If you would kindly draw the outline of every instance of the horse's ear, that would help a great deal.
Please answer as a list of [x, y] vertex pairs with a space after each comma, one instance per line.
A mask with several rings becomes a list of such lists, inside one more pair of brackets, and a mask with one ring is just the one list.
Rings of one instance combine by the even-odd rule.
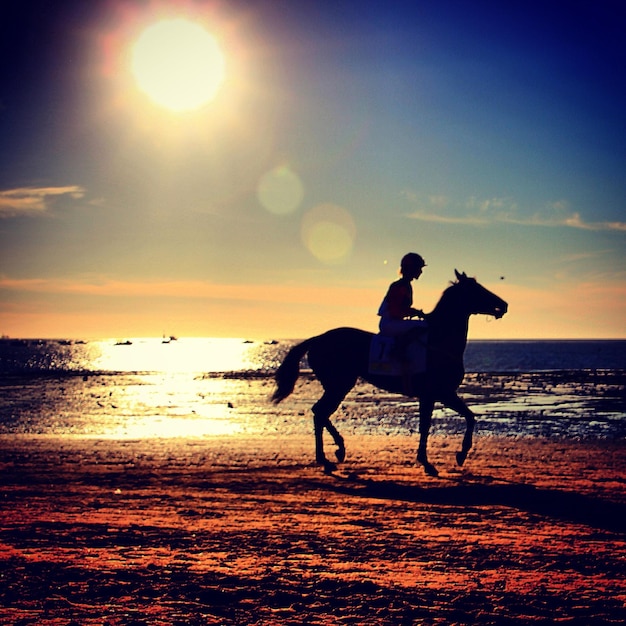
[[465, 278], [467, 278], [466, 274], [465, 273], [461, 274], [455, 268], [455, 274], [458, 281], [460, 281]]

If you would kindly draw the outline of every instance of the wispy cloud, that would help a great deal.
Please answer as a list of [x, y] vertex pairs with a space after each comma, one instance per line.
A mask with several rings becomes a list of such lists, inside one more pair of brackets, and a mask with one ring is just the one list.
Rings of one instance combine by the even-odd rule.
[[520, 210], [518, 204], [510, 198], [491, 198], [483, 199], [471, 197], [461, 204], [442, 200], [441, 196], [431, 197], [421, 202], [416, 195], [409, 191], [402, 194], [409, 202], [419, 207], [406, 216], [412, 219], [436, 223], [478, 226], [500, 223], [539, 227], [563, 227], [594, 231], [626, 231], [626, 222], [614, 221], [586, 221], [580, 213], [571, 211], [567, 202], [560, 200], [549, 203], [540, 211], [532, 213]]
[[596, 251], [584, 252], [575, 253], [563, 256], [558, 260], [563, 263], [576, 263], [580, 261], [585, 261], [600, 258], [612, 252], [609, 248], [606, 250], [600, 250]]
[[546, 224], [549, 225], [562, 225], [580, 229], [596, 231], [603, 230], [626, 231], [626, 222], [612, 221], [587, 222], [582, 219], [579, 213], [573, 213], [561, 222], [553, 224]]
[[74, 199], [79, 199], [85, 196], [85, 191], [81, 186], [72, 186], [50, 187], [24, 187], [0, 191], [0, 218], [31, 214], [41, 214], [50, 208], [51, 200], [60, 196], [68, 196]]

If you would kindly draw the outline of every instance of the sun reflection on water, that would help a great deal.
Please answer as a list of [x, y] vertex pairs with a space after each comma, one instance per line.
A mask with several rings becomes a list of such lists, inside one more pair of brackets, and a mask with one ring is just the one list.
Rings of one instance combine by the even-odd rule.
[[95, 342], [99, 355], [94, 359], [93, 366], [95, 370], [123, 372], [163, 372], [167, 373], [186, 372], [217, 372], [238, 371], [254, 367], [250, 344], [237, 339], [199, 338], [175, 340], [162, 340], [151, 338], [141, 338], [127, 341], [116, 341], [108, 340]]
[[241, 381], [226, 380], [219, 378], [192, 377], [188, 374], [149, 374], [151, 375], [134, 376], [117, 389], [110, 406], [114, 410], [106, 410], [102, 418], [102, 436], [109, 438], [127, 439], [197, 437], [223, 435], [233, 435], [249, 429], [244, 423], [241, 415], [235, 410], [232, 400], [240, 391]]
[[272, 375], [291, 342], [247, 341], [238, 339], [192, 338], [165, 338], [69, 342], [51, 341], [5, 347], [7, 369], [19, 382], [6, 386], [0, 402], [0, 432], [77, 437], [99, 437], [128, 439], [197, 437], [256, 433], [268, 426], [267, 418]]

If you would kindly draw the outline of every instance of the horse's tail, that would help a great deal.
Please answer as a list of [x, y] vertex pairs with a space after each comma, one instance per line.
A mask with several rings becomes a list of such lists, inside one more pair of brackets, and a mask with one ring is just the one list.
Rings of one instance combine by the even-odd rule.
[[310, 347], [310, 340], [306, 340], [291, 349], [275, 373], [275, 379], [277, 386], [273, 394], [271, 399], [274, 404], [277, 404], [289, 396], [293, 391], [300, 372], [299, 367], [300, 361]]

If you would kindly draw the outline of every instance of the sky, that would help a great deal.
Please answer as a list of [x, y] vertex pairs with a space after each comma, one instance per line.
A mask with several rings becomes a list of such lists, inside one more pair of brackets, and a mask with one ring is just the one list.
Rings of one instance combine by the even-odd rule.
[[[0, 333], [11, 337], [86, 338], [176, 335], [301, 339], [340, 325], [377, 330], [377, 309], [406, 251], [420, 252], [428, 265], [414, 288], [414, 306], [430, 311], [458, 268], [509, 302], [509, 312], [502, 320], [473, 316], [469, 338], [626, 338], [626, 81], [626, 20], [621, 2], [446, 0], [373, 2], [369, 0], [125, 1], [6, 0], [0, 19]], [[163, 75], [168, 64], [182, 81], [194, 63], [179, 60], [176, 42], [156, 43], [154, 68], [137, 70], [137, 43], [152, 25], [179, 20], [196, 25], [211, 36], [220, 58], [201, 71], [216, 78], [212, 98], [192, 110], [162, 103], [144, 84], [152, 70], [166, 95], [184, 92]]]

